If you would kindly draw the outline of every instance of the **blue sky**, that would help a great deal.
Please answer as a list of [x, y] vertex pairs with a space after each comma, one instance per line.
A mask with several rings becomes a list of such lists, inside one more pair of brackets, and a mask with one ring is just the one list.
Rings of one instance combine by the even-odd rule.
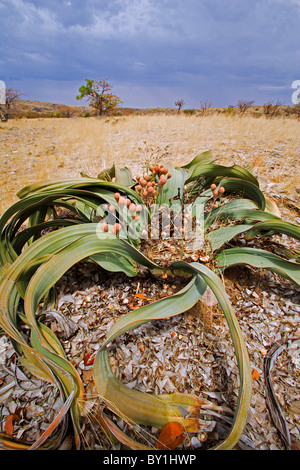
[[235, 105], [239, 99], [254, 100], [256, 104], [279, 101], [291, 105], [292, 83], [300, 78], [300, 0], [67, 0], [52, 0], [48, 2], [40, 0], [0, 0], [0, 80], [5, 80], [6, 86], [19, 89], [25, 94], [24, 98], [68, 104], [81, 104], [75, 97], [85, 78], [96, 79], [106, 78], [113, 87], [113, 92], [119, 96], [126, 107], [175, 107], [174, 101], [179, 98], [185, 99], [185, 108], [200, 107], [200, 101], [208, 101], [214, 106]]

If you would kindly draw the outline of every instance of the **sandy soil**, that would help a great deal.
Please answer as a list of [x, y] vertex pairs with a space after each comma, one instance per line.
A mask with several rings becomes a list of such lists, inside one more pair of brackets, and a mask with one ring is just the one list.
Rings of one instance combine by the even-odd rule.
[[[300, 121], [284, 118], [273, 119], [217, 115], [195, 116], [153, 114], [104, 118], [36, 119], [11, 120], [0, 125], [0, 166], [1, 170], [0, 215], [17, 199], [16, 192], [26, 185], [42, 180], [78, 176], [83, 172], [93, 176], [114, 163], [119, 167], [128, 166], [136, 173], [140, 172], [145, 162], [168, 161], [179, 165], [187, 162], [203, 151], [211, 149], [218, 163], [227, 165], [238, 164], [249, 167], [258, 178], [264, 191], [276, 197], [284, 219], [299, 223], [299, 210], [290, 209], [289, 200], [299, 207], [299, 187]], [[224, 279], [226, 290], [234, 307], [246, 341], [252, 367], [256, 374], [253, 380], [253, 393], [245, 435], [254, 449], [285, 449], [271, 419], [267, 406], [264, 385], [264, 359], [271, 346], [279, 340], [288, 345], [279, 358], [273, 376], [277, 397], [287, 420], [293, 448], [299, 449], [299, 362], [293, 362], [291, 358], [296, 360], [292, 348], [299, 345], [299, 288], [277, 276], [248, 269], [232, 269]], [[126, 353], [126, 361], [117, 356], [120, 363], [119, 378], [142, 389], [145, 385], [159, 393], [190, 390], [208, 395], [232, 405], [238, 391], [238, 377], [234, 361], [234, 352], [223, 316], [204, 302], [194, 316], [188, 315], [164, 322], [152, 331], [152, 324], [143, 330], [142, 336], [128, 336], [128, 342], [118, 344], [120, 350]], [[98, 345], [99, 323], [99, 309], [104, 314], [103, 332], [120, 313], [127, 313], [138, 289], [152, 301], [154, 294], [168, 295], [174, 284], [161, 281], [161, 291], [155, 291], [155, 284], [142, 279], [134, 280], [125, 288], [124, 280], [120, 275], [108, 277], [102, 286], [98, 271], [94, 273], [83, 267], [61, 280], [60, 292], [68, 304], [61, 301], [61, 311], [78, 323], [78, 333], [67, 345], [66, 352], [78, 367], [88, 392], [94, 393], [90, 368], [82, 364], [84, 356], [93, 352], [92, 345]], [[13, 382], [15, 375], [13, 353], [5, 343], [6, 367], [0, 379], [11, 387], [3, 398], [3, 417], [22, 407], [26, 419], [15, 424], [14, 430], [17, 437], [23, 436], [34, 441], [47, 422], [45, 409], [49, 414], [49, 423], [55, 411], [59, 409], [58, 398], [50, 388], [36, 381], [34, 390], [25, 388], [26, 377], [20, 375], [17, 379], [25, 385], [19, 389]], [[147, 350], [159, 354], [169, 375], [165, 381]], [[193, 368], [184, 370], [181, 357], [176, 363], [178, 355], [189, 354]], [[136, 364], [137, 352], [144, 366], [143, 375]], [[89, 448], [102, 448], [101, 442], [87, 443]], [[124, 304], [124, 291], [128, 297], [128, 304]]]
[[274, 119], [217, 115], [205, 116], [159, 115], [133, 115], [124, 117], [96, 118], [63, 118], [13, 119], [0, 125], [0, 166], [1, 176], [0, 199], [0, 215], [12, 203], [17, 200], [16, 193], [25, 185], [39, 181], [65, 177], [79, 176], [81, 171], [96, 177], [100, 171], [114, 163], [119, 167], [126, 165], [134, 171], [140, 171], [146, 161], [171, 161], [176, 164], [182, 164], [189, 161], [197, 154], [211, 149], [218, 163], [229, 165], [234, 163], [249, 167], [259, 179], [263, 190], [284, 194], [296, 201], [299, 188], [300, 120], [279, 117]]

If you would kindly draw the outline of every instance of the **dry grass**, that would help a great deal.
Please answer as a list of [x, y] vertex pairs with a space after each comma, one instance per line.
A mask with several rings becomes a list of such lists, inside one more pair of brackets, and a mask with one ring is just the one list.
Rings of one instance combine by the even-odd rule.
[[207, 116], [163, 115], [134, 115], [117, 118], [30, 119], [12, 120], [0, 125], [0, 161], [2, 174], [0, 192], [0, 214], [16, 200], [16, 192], [25, 185], [37, 181], [74, 176], [79, 176], [81, 171], [96, 177], [100, 171], [114, 163], [119, 167], [126, 165], [134, 171], [140, 171], [145, 161], [165, 160], [179, 165], [187, 162], [203, 151], [211, 149], [218, 162], [227, 165], [235, 163], [249, 167], [260, 180], [262, 189], [289, 192], [289, 197], [297, 199], [296, 188], [299, 184], [300, 126], [299, 120], [280, 117], [272, 119], [234, 116], [226, 116], [218, 114]]

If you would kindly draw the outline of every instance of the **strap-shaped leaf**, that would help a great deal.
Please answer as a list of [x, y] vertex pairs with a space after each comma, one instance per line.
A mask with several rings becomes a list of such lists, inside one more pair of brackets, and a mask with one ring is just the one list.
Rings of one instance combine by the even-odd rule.
[[225, 269], [231, 266], [243, 264], [259, 268], [267, 269], [280, 275], [299, 285], [300, 285], [300, 264], [295, 262], [288, 261], [268, 251], [260, 249], [244, 247], [237, 248], [231, 248], [220, 251], [216, 256], [217, 265], [221, 269]]
[[246, 235], [245, 235], [247, 239], [251, 239], [255, 237], [255, 236], [259, 234], [264, 235], [264, 233], [268, 235], [273, 234], [280, 233], [285, 234], [293, 238], [300, 240], [300, 227], [296, 225], [286, 221], [276, 219], [274, 220], [270, 220], [264, 221], [253, 225], [251, 229], [247, 231]]
[[183, 394], [157, 395], [141, 392], [130, 388], [122, 383], [113, 373], [110, 366], [106, 347], [101, 349], [96, 355], [94, 365], [94, 380], [99, 394], [107, 405], [109, 409], [126, 421], [162, 428], [169, 422], [179, 422], [184, 426], [187, 431], [196, 432], [199, 428], [200, 421], [197, 417], [184, 418], [181, 413], [179, 407], [184, 408], [189, 413], [198, 413], [201, 406], [202, 400], [193, 395]]
[[204, 165], [206, 164], [210, 164], [214, 162], [214, 158], [212, 153], [210, 149], [209, 151], [207, 151], [203, 152], [195, 157], [188, 163], [182, 166], [181, 168], [185, 168], [188, 172], [189, 177], [193, 172], [195, 168], [199, 168]]
[[214, 448], [222, 450], [233, 448], [238, 441], [243, 431], [246, 421], [251, 397], [252, 385], [252, 380], [250, 363], [248, 354], [244, 339], [233, 309], [225, 290], [221, 280], [215, 273], [205, 266], [198, 263], [194, 263], [189, 264], [182, 262], [177, 262], [172, 265], [175, 267], [185, 266], [186, 270], [201, 275], [213, 292], [217, 299], [227, 321], [234, 346], [239, 370], [240, 382], [240, 389], [235, 413], [230, 433], [228, 437], [220, 444]]
[[212, 163], [204, 165], [196, 166], [191, 174], [187, 177], [186, 183], [189, 183], [198, 179], [201, 177], [209, 177], [212, 182], [215, 178], [228, 176], [229, 177], [239, 178], [253, 183], [258, 186], [260, 186], [256, 178], [249, 171], [242, 167], [238, 165], [233, 165], [229, 167]]
[[222, 247], [226, 243], [231, 240], [236, 236], [248, 231], [253, 227], [253, 225], [245, 224], [239, 224], [237, 225], [221, 227], [206, 234], [206, 237], [209, 241], [211, 245], [213, 251], [215, 251]]
[[84, 177], [80, 178], [68, 178], [36, 183], [25, 187], [16, 194], [21, 199], [30, 195], [35, 194], [39, 192], [49, 192], [66, 190], [75, 189], [83, 189], [88, 190], [92, 192], [97, 189], [99, 190], [103, 189], [107, 189], [113, 192], [119, 191], [120, 187], [125, 193], [136, 197], [137, 195], [133, 190], [128, 187], [115, 183], [104, 181], [102, 181], [97, 178], [91, 178]]
[[121, 318], [114, 324], [109, 332], [105, 341], [102, 346], [103, 348], [110, 343], [110, 342], [122, 334], [131, 330], [147, 322], [177, 315], [193, 307], [193, 306], [204, 293], [206, 289], [206, 285], [200, 277], [194, 276], [192, 280], [182, 289], [177, 293], [152, 303], [130, 312]]
[[229, 219], [234, 220], [242, 220], [246, 219], [255, 222], [255, 221], [274, 220], [281, 220], [280, 218], [276, 218], [274, 215], [264, 211], [258, 209], [258, 207], [253, 201], [246, 199], [237, 199], [222, 205], [208, 213], [204, 217], [204, 228], [206, 232], [212, 224], [216, 221]]
[[187, 173], [185, 169], [181, 168], [176, 168], [170, 163], [166, 165], [169, 171], [172, 175], [172, 177], [168, 179], [166, 183], [162, 188], [159, 193], [157, 199], [157, 204], [164, 204], [168, 206], [172, 205], [172, 198], [176, 198], [173, 203], [182, 203], [184, 189], [185, 181], [187, 177]]
[[[247, 350], [235, 315], [221, 281], [210, 269], [197, 263], [188, 264], [183, 262], [178, 262], [171, 265], [175, 269], [183, 269], [193, 274], [193, 278], [184, 290], [180, 291], [181, 299], [181, 305], [177, 304], [175, 295], [137, 310], [121, 318], [114, 324], [101, 350], [97, 353], [94, 367], [95, 383], [100, 394], [113, 410], [121, 416], [126, 416], [131, 420], [139, 423], [155, 425], [153, 419], [158, 420], [157, 411], [151, 395], [147, 394], [142, 395], [138, 392], [130, 389], [124, 385], [113, 375], [108, 361], [107, 352], [103, 350], [103, 347], [118, 336], [152, 319], [161, 318], [165, 315], [175, 315], [190, 308], [203, 293], [203, 284], [200, 283], [201, 290], [197, 289], [198, 293], [193, 293], [200, 278], [211, 287], [219, 302], [228, 323], [236, 352], [241, 382], [240, 392], [234, 421], [230, 435], [218, 448], [231, 448], [237, 443], [245, 425], [251, 393], [251, 370]], [[139, 413], [134, 405], [134, 401], [139, 403]], [[160, 417], [160, 425], [165, 424]], [[173, 306], [164, 311], [168, 305]], [[162, 415], [162, 409], [158, 412]], [[156, 309], [157, 313], [151, 312]]]
[[[133, 260], [150, 268], [160, 269], [158, 265], [151, 261], [132, 246], [123, 240], [116, 238], [112, 238], [112, 236], [107, 234], [101, 234], [101, 239], [96, 233], [80, 237], [62, 248], [55, 253], [37, 269], [31, 278], [26, 291], [24, 301], [25, 313], [30, 323], [39, 337], [41, 333], [37, 325], [35, 314], [38, 309], [39, 302], [69, 268], [81, 260], [99, 253], [113, 253], [126, 259]], [[42, 240], [40, 240], [34, 243], [38, 243]]]
[[300, 227], [288, 222], [275, 218], [277, 219], [269, 218], [271, 219], [262, 222], [250, 224], [240, 224], [229, 226], [221, 227], [206, 234], [206, 237], [211, 244], [212, 250], [215, 251], [222, 247], [227, 242], [236, 236], [244, 233], [246, 239], [253, 239], [256, 235], [269, 236], [279, 233], [282, 233], [299, 240], [300, 238]]
[[240, 178], [226, 177], [219, 181], [219, 186], [223, 186], [227, 192], [240, 194], [244, 198], [250, 199], [257, 203], [261, 210], [264, 210], [266, 206], [266, 201], [264, 195], [258, 186], [252, 182]]

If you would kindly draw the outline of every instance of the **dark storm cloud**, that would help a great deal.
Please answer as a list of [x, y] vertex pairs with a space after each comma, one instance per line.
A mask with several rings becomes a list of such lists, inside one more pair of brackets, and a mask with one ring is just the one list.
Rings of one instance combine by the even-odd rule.
[[66, 93], [66, 101], [73, 100], [79, 85], [86, 78], [109, 78], [115, 90], [122, 90], [124, 104], [131, 106], [150, 106], [151, 96], [153, 106], [173, 106], [174, 99], [180, 97], [187, 98], [191, 106], [198, 106], [201, 99], [209, 99], [214, 105], [226, 105], [233, 100], [244, 98], [259, 100], [282, 99], [288, 102], [291, 94], [290, 88], [292, 81], [300, 78], [300, 35], [299, 30], [300, 4], [299, 0], [226, 0], [89, 0], [85, 1], [71, 0], [46, 2], [39, 0], [0, 0], [0, 80], [26, 86], [31, 98], [44, 99], [34, 95], [34, 90], [43, 89], [42, 81], [49, 94], [52, 82], [52, 93]]

